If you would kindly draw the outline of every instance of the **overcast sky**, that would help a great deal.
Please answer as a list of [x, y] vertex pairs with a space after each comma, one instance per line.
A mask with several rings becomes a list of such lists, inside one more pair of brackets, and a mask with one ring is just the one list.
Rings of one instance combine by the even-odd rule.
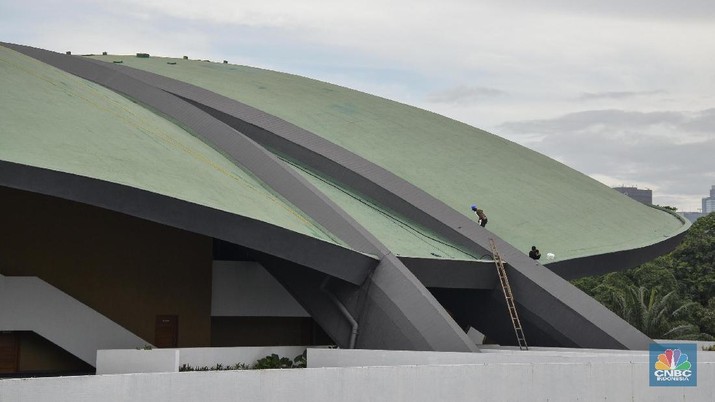
[[632, 185], [653, 190], [654, 203], [674, 206], [683, 211], [697, 211], [715, 180], [715, 1], [709, 0], [539, 0], [428, 0], [363, 0], [359, 1], [325, 0], [121, 0], [105, 1], [71, 0], [0, 0], [0, 40], [64, 52], [132, 54], [143, 51], [154, 55], [208, 59], [283, 71], [331, 82], [431, 110], [520, 143], [560, 161], [608, 185]]

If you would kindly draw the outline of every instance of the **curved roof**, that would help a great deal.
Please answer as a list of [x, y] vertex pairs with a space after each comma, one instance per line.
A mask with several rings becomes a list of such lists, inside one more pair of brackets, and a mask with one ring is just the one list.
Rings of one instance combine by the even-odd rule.
[[[355, 332], [330, 300], [328, 286], [350, 301], [351, 314], [362, 317], [358, 347], [475, 351], [475, 347], [445, 308], [454, 308], [462, 323], [484, 329], [490, 338], [508, 341], [513, 333], [492, 277], [483, 275], [487, 265], [473, 262], [498, 247], [499, 260], [509, 263], [511, 289], [518, 298], [526, 325], [537, 344], [640, 348], [650, 340], [523, 252], [533, 243], [561, 258], [556, 267], [586, 259], [598, 264], [602, 256], [616, 257], [622, 249], [633, 258], [606, 265], [611, 270], [655, 254], [678, 238], [688, 226], [669, 214], [645, 207], [546, 157], [491, 134], [423, 110], [310, 79], [252, 68], [184, 60], [109, 56], [98, 61], [19, 45], [0, 44], [0, 107], [0, 184], [78, 201], [209, 236], [247, 249], [280, 281], [342, 346], [353, 345]], [[443, 293], [432, 294], [406, 264], [416, 264], [422, 278], [442, 278]], [[475, 201], [491, 216], [487, 231], [476, 224], [468, 208]], [[467, 289], [486, 289], [484, 293], [463, 292]], [[100, 61], [124, 60], [122, 65]]]
[[[552, 252], [561, 260], [644, 247], [681, 233], [689, 226], [670, 214], [640, 204], [584, 175], [545, 156], [497, 136], [437, 114], [342, 87], [302, 77], [255, 68], [190, 60], [125, 56], [93, 56], [104, 61], [122, 60], [123, 64], [193, 84], [257, 108], [311, 132], [391, 172], [470, 218], [469, 204], [476, 203], [490, 216], [488, 229], [520, 249], [527, 250], [534, 243], [545, 253]], [[342, 243], [334, 236], [252, 174], [180, 126], [114, 92], [0, 46], [3, 124], [0, 140], [0, 159], [124, 184], [263, 221], [330, 242]], [[300, 173], [345, 210], [397, 255], [470, 260], [479, 257], [425, 228], [347, 189], [299, 169]]]
[[0, 160], [65, 172], [130, 186], [263, 221], [330, 242], [336, 241], [332, 236], [246, 171], [184, 129], [112, 91], [0, 46], [0, 87], [4, 88], [0, 101]]
[[[190, 60], [125, 56], [94, 56], [101, 61], [122, 60], [123, 64], [183, 81], [212, 91], [262, 110], [318, 135], [405, 179], [464, 215], [471, 216], [469, 206], [476, 202], [489, 216], [488, 229], [520, 249], [527, 250], [536, 243], [544, 253], [553, 252], [561, 260], [643, 247], [677, 235], [687, 229], [688, 224], [665, 212], [645, 206], [550, 158], [487, 132], [424, 110], [327, 83], [293, 75], [249, 67]], [[414, 252], [408, 247], [403, 251], [408, 255]]]

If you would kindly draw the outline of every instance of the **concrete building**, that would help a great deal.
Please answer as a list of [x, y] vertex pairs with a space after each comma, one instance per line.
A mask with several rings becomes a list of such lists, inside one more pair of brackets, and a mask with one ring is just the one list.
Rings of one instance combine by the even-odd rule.
[[704, 214], [708, 214], [714, 212], [715, 212], [715, 186], [714, 184], [711, 188], [710, 192], [710, 196], [702, 199], [702, 213]]
[[686, 220], [687, 218], [691, 223], [704, 216], [704, 214], [700, 212], [679, 212], [679, 214], [683, 216]]
[[[67, 55], [13, 44], [0, 44], [0, 305], [0, 370], [12, 373], [94, 373], [98, 349], [230, 347], [257, 345], [336, 345], [342, 348], [455, 352], [481, 351], [463, 330], [471, 326], [500, 345], [515, 345], [514, 330], [492, 260], [492, 240], [503, 259], [529, 345], [644, 350], [651, 340], [573, 286], [566, 280], [631, 267], [674, 249], [690, 224], [676, 215], [633, 202], [588, 177], [542, 155], [491, 134], [432, 113], [334, 85], [287, 74], [228, 64], [152, 57]], [[525, 255], [533, 244], [556, 257], [541, 264]], [[486, 229], [477, 225], [469, 207], [475, 202], [490, 217]]]
[[613, 187], [613, 189], [637, 201], [647, 205], [652, 205], [652, 190], [648, 189], [639, 189], [633, 186], [629, 187], [622, 186], [620, 187]]

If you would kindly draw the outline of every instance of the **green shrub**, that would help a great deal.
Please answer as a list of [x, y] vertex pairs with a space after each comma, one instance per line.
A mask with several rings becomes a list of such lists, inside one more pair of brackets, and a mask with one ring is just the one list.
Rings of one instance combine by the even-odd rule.
[[287, 368], [293, 368], [293, 362], [288, 358], [284, 357], [280, 357], [275, 353], [260, 359], [254, 364], [253, 369], [273, 369], [280, 368], [278, 369]]
[[244, 363], [237, 363], [233, 365], [224, 366], [220, 363], [216, 365], [211, 367], [206, 366], [194, 367], [184, 364], [179, 367], [179, 372], [196, 371], [211, 371], [234, 370], [246, 370], [252, 368]]
[[281, 357], [274, 353], [258, 360], [254, 365], [250, 366], [244, 363], [237, 363], [234, 365], [223, 366], [221, 363], [211, 367], [205, 366], [195, 367], [184, 364], [179, 367], [179, 372], [198, 371], [238, 370], [257, 369], [273, 369], [296, 368], [303, 368], [307, 367], [306, 354], [307, 351], [295, 357], [292, 361], [286, 357]]

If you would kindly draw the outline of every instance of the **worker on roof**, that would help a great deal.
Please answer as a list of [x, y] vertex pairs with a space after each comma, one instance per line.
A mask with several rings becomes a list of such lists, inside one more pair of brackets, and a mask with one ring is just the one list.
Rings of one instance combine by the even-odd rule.
[[532, 245], [531, 250], [529, 253], [529, 257], [535, 260], [539, 260], [541, 256], [540, 251], [535, 247], [537, 246], [533, 246]]
[[485, 227], [488, 221], [487, 216], [485, 215], [483, 210], [478, 208], [477, 205], [472, 205], [471, 208], [475, 213], [478, 217], [478, 222], [480, 226]]

